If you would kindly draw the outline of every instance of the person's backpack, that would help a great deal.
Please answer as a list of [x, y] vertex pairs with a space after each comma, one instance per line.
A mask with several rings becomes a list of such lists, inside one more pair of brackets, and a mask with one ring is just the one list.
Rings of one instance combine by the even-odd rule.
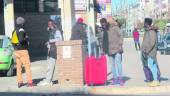
[[17, 31], [15, 29], [12, 34], [11, 41], [12, 44], [17, 45], [19, 44], [19, 39], [17, 33]]

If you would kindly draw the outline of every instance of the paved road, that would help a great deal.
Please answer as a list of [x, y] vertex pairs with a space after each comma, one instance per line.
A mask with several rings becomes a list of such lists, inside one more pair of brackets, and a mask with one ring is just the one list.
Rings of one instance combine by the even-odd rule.
[[[161, 86], [156, 88], [157, 89], [150, 88], [146, 85], [148, 84], [144, 82], [144, 75], [140, 58], [140, 52], [135, 50], [133, 42], [130, 38], [124, 42], [123, 67], [124, 75], [125, 76], [127, 81], [126, 82], [124, 87], [116, 86], [112, 86], [110, 85], [106, 87], [107, 86], [87, 87], [80, 87], [66, 88], [61, 88], [58, 84], [54, 84], [52, 87], [48, 86], [45, 87], [37, 86], [32, 89], [26, 88], [28, 87], [17, 88], [16, 80], [16, 76], [12, 77], [5, 77], [1, 76], [0, 79], [0, 96], [4, 96], [4, 94], [10, 96], [19, 96], [17, 95], [14, 95], [14, 93], [19, 94], [17, 93], [30, 94], [34, 96], [44, 96], [40, 94], [53, 94], [48, 96], [55, 96], [57, 93], [64, 93], [61, 95], [69, 96], [67, 94], [63, 94], [66, 92], [75, 92], [76, 94], [91, 93], [100, 94], [111, 93], [106, 95], [117, 94], [135, 94], [135, 90], [137, 95], [138, 94], [151, 94], [170, 95], [168, 91], [169, 89], [170, 91], [170, 70], [169, 72], [170, 64], [169, 59], [170, 55], [160, 55], [158, 52], [158, 61], [160, 68], [162, 76], [162, 79]], [[36, 83], [37, 83], [43, 79], [45, 75], [46, 71], [46, 64], [47, 64], [46, 60], [35, 59], [31, 64], [32, 64], [32, 68], [33, 78]], [[19, 95], [20, 96], [31, 96], [29, 95]], [[56, 77], [54, 77], [54, 80], [56, 80]], [[128, 90], [128, 92], [126, 91], [122, 91], [124, 90]], [[22, 75], [25, 76], [25, 75], [26, 74]], [[76, 95], [79, 96], [81, 95]]]

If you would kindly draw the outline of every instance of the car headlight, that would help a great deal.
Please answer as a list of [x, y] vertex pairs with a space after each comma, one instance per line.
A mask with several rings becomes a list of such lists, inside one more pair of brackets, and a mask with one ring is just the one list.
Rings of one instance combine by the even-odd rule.
[[6, 49], [4, 49], [2, 53], [2, 55], [7, 56], [11, 55], [11, 51]]

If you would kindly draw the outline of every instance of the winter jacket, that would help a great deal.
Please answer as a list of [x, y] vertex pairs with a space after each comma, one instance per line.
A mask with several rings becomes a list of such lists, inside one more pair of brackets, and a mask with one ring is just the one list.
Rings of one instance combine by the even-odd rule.
[[86, 44], [87, 42], [87, 33], [86, 35], [87, 31], [86, 33], [87, 29], [87, 25], [83, 23], [76, 23], [73, 27], [72, 29], [71, 40], [82, 40], [83, 44]]
[[48, 56], [53, 58], [56, 59], [57, 58], [56, 55], [57, 57], [56, 52], [56, 47], [55, 43], [58, 41], [62, 41], [62, 35], [60, 30], [56, 29], [52, 29], [50, 30], [49, 31], [49, 41], [48, 41], [50, 46], [49, 51], [49, 52]]
[[133, 34], [134, 39], [135, 41], [139, 41], [139, 32], [138, 31], [134, 31]]
[[108, 32], [108, 40], [109, 44], [108, 42], [109, 46], [108, 45], [109, 50], [108, 53], [109, 51], [109, 55], [115, 54], [121, 52], [123, 52], [123, 47], [122, 49], [123, 41], [123, 36], [122, 32], [118, 26], [116, 25], [112, 26], [114, 25], [110, 25]]
[[29, 44], [28, 40], [28, 36], [23, 27], [21, 26], [17, 26], [16, 29], [17, 37], [18, 35], [19, 44], [15, 45], [14, 43], [13, 46], [16, 51], [17, 50], [24, 50], [28, 49], [28, 42]]
[[155, 30], [150, 29], [146, 30], [146, 32], [144, 34], [143, 41], [141, 47], [141, 51], [146, 54], [152, 58], [156, 59], [157, 49], [157, 34]]

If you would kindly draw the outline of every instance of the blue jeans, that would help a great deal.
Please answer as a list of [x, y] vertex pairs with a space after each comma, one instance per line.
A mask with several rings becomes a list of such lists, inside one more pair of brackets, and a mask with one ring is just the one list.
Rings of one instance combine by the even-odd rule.
[[148, 56], [148, 61], [147, 59], [148, 63], [148, 67], [149, 67], [151, 71], [153, 76], [153, 80], [156, 81], [158, 81], [158, 74], [157, 61], [154, 59]]
[[112, 70], [113, 78], [117, 78], [120, 77], [121, 79], [122, 75], [122, 54], [121, 53], [117, 53], [110, 56], [110, 61], [111, 61], [113, 65], [112, 66]]

